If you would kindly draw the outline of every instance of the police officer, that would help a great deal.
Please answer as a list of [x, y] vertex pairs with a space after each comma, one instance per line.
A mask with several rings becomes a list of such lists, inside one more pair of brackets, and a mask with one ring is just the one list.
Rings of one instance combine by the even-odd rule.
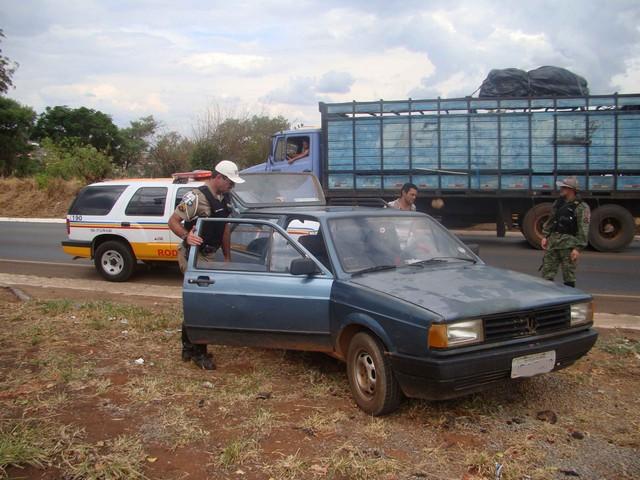
[[543, 237], [541, 245], [545, 252], [541, 269], [543, 278], [553, 281], [558, 269], [562, 269], [564, 285], [575, 287], [576, 278], [575, 274], [576, 264], [581, 251], [587, 246], [590, 217], [590, 209], [588, 205], [577, 197], [578, 183], [576, 177], [569, 177], [556, 183], [560, 190], [560, 198], [554, 202], [550, 217], [543, 226]]
[[[181, 271], [185, 272], [190, 247], [198, 249], [198, 262], [205, 261], [212, 261], [217, 250], [221, 248], [225, 261], [230, 261], [230, 232], [228, 224], [216, 223], [208, 225], [201, 237], [193, 231], [198, 218], [210, 217], [215, 218], [226, 218], [231, 214], [232, 210], [229, 193], [236, 183], [244, 183], [243, 179], [239, 176], [236, 164], [225, 159], [215, 166], [215, 174], [206, 180], [203, 185], [185, 194], [182, 200], [169, 219], [168, 224], [171, 231], [183, 240], [178, 249], [178, 260]], [[209, 370], [216, 369], [212, 356], [208, 354], [206, 344], [192, 344], [189, 339], [183, 323], [182, 330], [182, 360], [187, 361], [193, 360], [199, 367]]]

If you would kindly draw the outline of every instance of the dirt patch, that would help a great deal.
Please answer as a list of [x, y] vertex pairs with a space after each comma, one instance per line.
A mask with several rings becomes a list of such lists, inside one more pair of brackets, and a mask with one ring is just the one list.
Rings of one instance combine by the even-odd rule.
[[78, 181], [67, 181], [53, 178], [46, 187], [39, 188], [35, 180], [31, 178], [24, 179], [12, 178], [0, 178], [0, 216], [7, 217], [42, 218], [64, 218], [71, 203], [83, 185]]
[[498, 386], [484, 393], [448, 402], [405, 401], [398, 412], [383, 418], [373, 418], [360, 411], [351, 399], [342, 363], [323, 355], [247, 348], [213, 347], [219, 369], [208, 373], [180, 360], [179, 346], [181, 314], [179, 302], [156, 302], [130, 297], [116, 303], [75, 298], [37, 298], [24, 304], [11, 299], [0, 291], [0, 391], [8, 393], [0, 397], [0, 445], [12, 445], [11, 457], [0, 455], [9, 478], [123, 478], [370, 479], [495, 479], [496, 463], [503, 466], [501, 479], [566, 479], [575, 473], [583, 479], [631, 479], [640, 477], [640, 400], [637, 394], [640, 375], [640, 331], [605, 330], [591, 353], [569, 369], [521, 382]]

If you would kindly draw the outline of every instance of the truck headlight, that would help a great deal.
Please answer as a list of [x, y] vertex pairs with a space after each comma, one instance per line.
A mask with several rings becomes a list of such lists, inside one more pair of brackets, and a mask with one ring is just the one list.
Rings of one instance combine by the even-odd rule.
[[470, 320], [446, 324], [432, 324], [429, 330], [428, 342], [429, 348], [448, 348], [478, 343], [482, 342], [484, 339], [483, 322], [481, 318], [477, 320]]
[[593, 321], [593, 302], [584, 302], [582, 303], [571, 304], [571, 318], [570, 325], [575, 326], [583, 324], [592, 323]]

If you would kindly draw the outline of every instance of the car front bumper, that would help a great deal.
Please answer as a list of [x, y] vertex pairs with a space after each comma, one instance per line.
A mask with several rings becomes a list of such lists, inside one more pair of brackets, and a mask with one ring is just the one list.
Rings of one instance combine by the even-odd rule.
[[404, 394], [409, 397], [436, 400], [454, 398], [485, 389], [495, 383], [511, 378], [511, 367], [513, 358], [554, 350], [557, 356], [554, 371], [569, 366], [588, 352], [596, 342], [598, 334], [593, 328], [544, 339], [536, 339], [515, 345], [498, 346], [466, 353], [444, 352], [434, 352], [432, 357], [416, 357], [399, 354], [389, 353], [395, 375]]

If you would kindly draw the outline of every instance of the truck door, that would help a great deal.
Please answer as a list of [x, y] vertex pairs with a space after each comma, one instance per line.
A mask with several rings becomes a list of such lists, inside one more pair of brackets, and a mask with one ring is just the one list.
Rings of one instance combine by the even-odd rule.
[[301, 246], [280, 227], [264, 220], [236, 218], [232, 219], [201, 219], [198, 228], [206, 222], [229, 222], [232, 228], [231, 239], [231, 261], [225, 262], [219, 254], [211, 263], [196, 258], [195, 250], [191, 252], [183, 286], [184, 319], [190, 338], [195, 342], [252, 345], [274, 348], [291, 348], [324, 351], [332, 351], [329, 306], [333, 275], [320, 262], [316, 262], [317, 273], [312, 275], [292, 275], [289, 270], [292, 260], [308, 256]]
[[312, 157], [312, 136], [308, 134], [289, 134], [285, 136], [277, 138], [273, 156], [273, 161], [271, 171], [294, 172], [313, 172]]

